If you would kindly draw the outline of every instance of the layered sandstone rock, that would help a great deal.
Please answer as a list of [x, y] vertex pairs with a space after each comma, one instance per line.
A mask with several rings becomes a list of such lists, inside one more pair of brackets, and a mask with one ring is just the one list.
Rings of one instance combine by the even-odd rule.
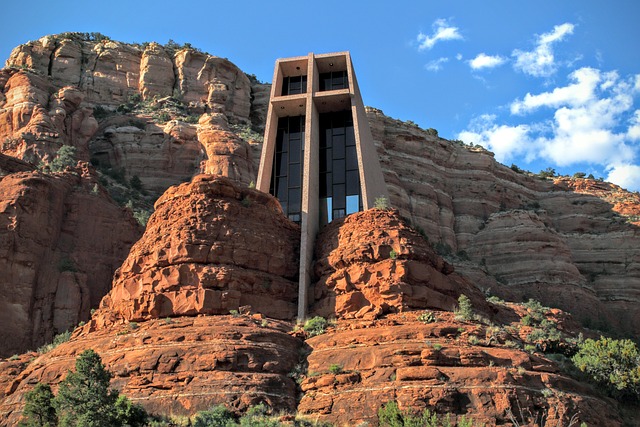
[[74, 366], [76, 357], [87, 348], [92, 348], [100, 355], [108, 370], [113, 373], [112, 386], [137, 403], [142, 404], [150, 413], [184, 415], [207, 409], [216, 404], [224, 404], [236, 411], [243, 412], [250, 407], [262, 403], [282, 411], [294, 412], [296, 405], [295, 383], [287, 376], [298, 362], [301, 341], [288, 335], [292, 325], [285, 322], [226, 315], [152, 320], [147, 322], [116, 326], [89, 333], [77, 329], [72, 339], [44, 355], [33, 354], [9, 361], [0, 361], [0, 426], [15, 426], [20, 417], [25, 394], [38, 382], [49, 383], [55, 391], [58, 384]]
[[350, 425], [366, 422], [376, 425], [378, 409], [387, 402], [396, 401], [402, 410], [417, 411], [429, 409], [440, 414], [450, 413], [452, 422], [463, 416], [485, 426], [511, 425], [512, 417], [521, 425], [533, 425], [542, 418], [546, 425], [567, 426], [573, 416], [594, 425], [621, 426], [622, 422], [612, 402], [596, 396], [588, 387], [562, 374], [554, 363], [538, 355], [532, 355], [496, 342], [487, 345], [483, 339], [487, 332], [484, 325], [455, 321], [450, 313], [437, 312], [438, 322], [426, 324], [416, 320], [416, 312], [407, 312], [375, 321], [339, 320], [335, 329], [305, 341], [312, 348], [307, 360], [309, 376], [302, 383], [303, 396], [298, 407], [299, 412], [341, 425], [346, 423]]
[[372, 209], [351, 215], [343, 219], [334, 221], [322, 230], [317, 240], [314, 273], [318, 279], [314, 285], [314, 301], [311, 312], [325, 317], [356, 318], [373, 319], [387, 313], [428, 308], [443, 310], [453, 310], [457, 305], [457, 298], [464, 293], [480, 307], [484, 304], [484, 298], [475, 287], [453, 272], [453, 268], [436, 255], [423, 237], [406, 225], [399, 217], [397, 211]]
[[112, 274], [126, 256], [131, 246], [140, 234], [139, 226], [129, 211], [119, 207], [101, 190], [95, 178], [91, 176], [86, 165], [75, 170], [56, 174], [44, 174], [37, 172], [16, 172], [5, 175], [0, 181], [0, 272], [0, 323], [4, 326], [0, 332], [0, 355], [5, 356], [31, 349], [51, 341], [54, 335], [73, 328], [79, 321], [88, 319], [90, 309], [97, 306], [103, 295], [109, 290]]
[[[141, 179], [145, 189], [159, 195], [168, 187], [184, 181], [199, 172], [225, 174], [246, 183], [255, 181], [255, 152], [226, 126], [228, 122], [248, 127], [252, 120], [257, 120], [256, 129], [262, 125], [264, 107], [268, 101], [268, 85], [252, 84], [248, 77], [228, 60], [205, 54], [189, 48], [164, 47], [153, 42], [143, 47], [116, 42], [102, 36], [67, 33], [59, 35], [47, 36], [14, 49], [0, 77], [0, 139], [3, 153], [37, 164], [41, 161], [49, 161], [63, 144], [77, 147], [80, 159], [91, 160], [101, 167], [123, 172], [126, 180], [136, 176]], [[206, 112], [221, 117], [225, 126], [213, 126], [208, 115], [200, 130], [194, 119]], [[167, 100], [179, 107], [179, 111], [165, 108]], [[125, 114], [116, 114], [116, 107], [126, 105]], [[94, 107], [100, 110], [99, 125], [93, 115]], [[251, 107], [255, 98], [256, 108]]]
[[515, 299], [539, 298], [544, 304], [569, 310], [587, 324], [615, 329], [634, 336], [640, 335], [639, 323], [640, 315], [640, 229], [634, 223], [640, 205], [638, 195], [627, 192], [616, 186], [590, 179], [568, 179], [544, 180], [527, 173], [519, 173], [496, 162], [488, 151], [439, 138], [434, 130], [426, 130], [386, 117], [378, 110], [368, 108], [368, 116], [383, 167], [392, 205], [413, 224], [423, 230], [464, 276], [471, 278], [481, 288]]
[[116, 273], [112, 290], [103, 300], [98, 311], [91, 322], [92, 327], [100, 327], [120, 321], [137, 321], [174, 316], [202, 314], [226, 314], [248, 304], [255, 310], [272, 318], [291, 319], [296, 315], [297, 283], [299, 243], [299, 227], [284, 217], [276, 199], [269, 195], [247, 188], [241, 188], [228, 179], [200, 174], [190, 183], [170, 188], [157, 202], [144, 235], [133, 247], [127, 259]]

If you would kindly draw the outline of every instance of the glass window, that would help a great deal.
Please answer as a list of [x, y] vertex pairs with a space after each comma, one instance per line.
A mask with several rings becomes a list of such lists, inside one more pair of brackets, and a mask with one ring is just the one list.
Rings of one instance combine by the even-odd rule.
[[334, 184], [340, 184], [345, 183], [345, 174], [346, 170], [345, 166], [345, 162], [344, 158], [339, 160], [333, 160], [333, 170], [332, 168], [333, 175], [333, 180]]
[[358, 168], [358, 164], [356, 147], [354, 146], [349, 146], [347, 147], [346, 148], [346, 169], [349, 170], [357, 170]]
[[347, 146], [351, 146], [355, 145], [355, 135], [354, 130], [352, 125], [346, 128], [346, 144]]
[[334, 209], [333, 211], [333, 215], [334, 219], [343, 218], [345, 215], [345, 209]]
[[300, 163], [291, 163], [289, 166], [289, 186], [292, 187], [297, 187], [301, 186], [301, 172]]
[[346, 211], [347, 215], [350, 214], [354, 213], [359, 211], [359, 196], [357, 195], [350, 195], [346, 197]]
[[301, 217], [299, 213], [294, 213], [296, 214], [289, 214], [288, 217], [290, 220], [298, 223], [301, 221]]
[[299, 138], [295, 138], [291, 137], [289, 143], [290, 162], [299, 162], [300, 160], [301, 149], [300, 151], [301, 144], [301, 140]]
[[288, 200], [287, 199], [287, 178], [286, 176], [281, 178], [277, 178], [276, 188], [277, 193], [276, 196], [279, 200], [284, 201]]
[[291, 188], [293, 189], [289, 189], [289, 195], [288, 193], [289, 199], [288, 198], [289, 207], [289, 211], [292, 212], [300, 212], [301, 202], [301, 189], [299, 188]]
[[341, 184], [337, 185], [333, 185], [333, 203], [334, 209], [341, 208], [345, 208], [346, 201], [345, 198], [345, 184]]
[[352, 171], [346, 171], [346, 195], [358, 195], [360, 191], [359, 174], [360, 173], [356, 170]]
[[344, 159], [345, 157], [345, 139], [344, 134], [340, 135], [334, 135], [333, 140], [333, 159]]
[[282, 153], [277, 155], [276, 156], [277, 172], [277, 176], [287, 176], [288, 157], [287, 153]]
[[332, 221], [333, 213], [332, 202], [332, 198], [321, 198], [320, 201], [319, 212], [320, 218], [319, 222], [321, 226], [327, 224]]

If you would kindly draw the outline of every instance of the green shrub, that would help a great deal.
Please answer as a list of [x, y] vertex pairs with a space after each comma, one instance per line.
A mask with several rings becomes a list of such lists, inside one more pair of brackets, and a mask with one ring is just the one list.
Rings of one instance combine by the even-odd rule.
[[78, 272], [77, 268], [74, 263], [71, 259], [67, 257], [62, 257], [58, 263], [58, 271], [62, 273], [63, 272]]
[[124, 396], [120, 396], [117, 391], [109, 389], [109, 385], [112, 375], [104, 366], [100, 357], [95, 351], [89, 349], [80, 354], [76, 360], [76, 371], [68, 373], [67, 377], [60, 383], [58, 394], [53, 401], [53, 405], [56, 409], [61, 426], [96, 426], [127, 425], [131, 427], [143, 426], [146, 421], [146, 413], [141, 406], [133, 404]]
[[312, 337], [324, 333], [328, 323], [327, 320], [320, 316], [316, 316], [306, 321], [302, 329]]
[[42, 346], [37, 349], [37, 353], [44, 354], [52, 350], [61, 344], [66, 342], [70, 340], [71, 335], [71, 331], [66, 331], [61, 333], [54, 336], [52, 343], [47, 344]]
[[374, 208], [378, 209], [387, 210], [388, 210], [390, 206], [389, 203], [388, 199], [384, 196], [380, 196], [375, 199], [374, 204]]
[[455, 311], [456, 317], [457, 317], [463, 320], [471, 320], [473, 317], [473, 311], [472, 304], [467, 295], [461, 294], [458, 300], [458, 307]]
[[25, 406], [22, 413], [23, 417], [19, 425], [26, 427], [52, 427], [57, 426], [58, 420], [53, 403], [54, 395], [49, 384], [37, 383], [33, 390], [29, 391], [25, 396]]
[[452, 427], [456, 425], [459, 427], [473, 427], [473, 419], [468, 419], [464, 416], [458, 418], [457, 423], [452, 423], [450, 413], [440, 417], [434, 412], [428, 409], [423, 410], [421, 413], [413, 414], [408, 411], [404, 411], [400, 410], [396, 402], [392, 401], [378, 408], [378, 416], [379, 426], [384, 427]]
[[329, 372], [333, 374], [339, 374], [343, 371], [343, 367], [341, 365], [337, 364], [331, 364], [329, 367]]
[[389, 254], [389, 258], [393, 260], [395, 260], [397, 257], [397, 253], [396, 251], [392, 249]]
[[640, 398], [640, 356], [636, 344], [630, 340], [617, 340], [612, 338], [602, 337], [598, 340], [588, 339], [578, 344], [578, 351], [571, 359], [578, 369], [588, 374], [593, 381], [607, 389], [612, 395], [620, 397], [624, 396], [636, 399]]
[[62, 172], [68, 167], [72, 168], [76, 166], [77, 162], [76, 157], [76, 148], [71, 146], [62, 146], [57, 152], [55, 157], [50, 163], [48, 167], [51, 172]]
[[426, 310], [424, 312], [420, 314], [417, 318], [418, 321], [425, 323], [432, 323], [436, 321], [437, 320], [435, 314], [432, 312], [434, 311]]
[[223, 405], [217, 405], [208, 410], [198, 412], [195, 417], [193, 427], [230, 427], [237, 426], [233, 413]]

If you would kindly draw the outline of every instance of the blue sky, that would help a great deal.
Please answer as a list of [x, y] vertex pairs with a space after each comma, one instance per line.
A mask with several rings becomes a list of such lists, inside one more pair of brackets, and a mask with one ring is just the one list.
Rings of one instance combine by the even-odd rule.
[[271, 81], [275, 58], [315, 53], [350, 50], [365, 104], [382, 109], [387, 115], [437, 129], [442, 137], [481, 144], [496, 153], [497, 160], [536, 172], [551, 166], [563, 175], [580, 171], [602, 177], [631, 190], [640, 191], [640, 3], [636, 0], [582, 0], [392, 1], [240, 1], [127, 1], [91, 2], [72, 0], [57, 2], [35, 0], [27, 3], [11, 2], [3, 6], [3, 24], [0, 28], [0, 60], [5, 60], [14, 46], [45, 35], [67, 31], [100, 32], [122, 42], [167, 41], [185, 42], [217, 56], [227, 57], [241, 68], [264, 81]]

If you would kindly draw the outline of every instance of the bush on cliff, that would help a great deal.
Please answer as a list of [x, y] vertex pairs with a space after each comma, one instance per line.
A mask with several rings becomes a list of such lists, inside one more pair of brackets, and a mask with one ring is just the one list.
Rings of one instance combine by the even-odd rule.
[[573, 363], [583, 372], [587, 373], [592, 380], [607, 389], [614, 397], [639, 399], [640, 395], [640, 356], [637, 345], [632, 340], [617, 340], [612, 338], [602, 337], [598, 340], [588, 339], [579, 344], [579, 350], [572, 358]]
[[[89, 349], [80, 354], [76, 360], [76, 371], [68, 373], [67, 377], [60, 383], [58, 394], [54, 398], [48, 385], [38, 384], [31, 393], [26, 394], [26, 402], [22, 424], [28, 426], [74, 426], [91, 427], [124, 426], [136, 427], [145, 425], [147, 418], [147, 414], [141, 406], [133, 404], [128, 398], [109, 388], [111, 374], [104, 366], [99, 355], [94, 351]], [[46, 420], [42, 414], [48, 414]], [[52, 414], [57, 418], [57, 425]]]

